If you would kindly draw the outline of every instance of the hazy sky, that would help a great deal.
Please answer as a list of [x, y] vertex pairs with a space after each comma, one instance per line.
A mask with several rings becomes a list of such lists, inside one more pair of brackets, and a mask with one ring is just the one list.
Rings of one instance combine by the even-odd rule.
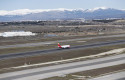
[[53, 9], [62, 8], [75, 9], [80, 8], [87, 9], [91, 9], [97, 7], [105, 7], [112, 8], [121, 9], [125, 9], [125, 0], [0, 0], [0, 10], [9, 10], [24, 9]]

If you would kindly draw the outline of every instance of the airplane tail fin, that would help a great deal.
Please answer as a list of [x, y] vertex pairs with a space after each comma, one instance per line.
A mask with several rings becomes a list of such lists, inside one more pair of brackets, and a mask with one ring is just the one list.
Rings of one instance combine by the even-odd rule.
[[58, 47], [61, 48], [62, 48], [60, 44], [58, 42]]

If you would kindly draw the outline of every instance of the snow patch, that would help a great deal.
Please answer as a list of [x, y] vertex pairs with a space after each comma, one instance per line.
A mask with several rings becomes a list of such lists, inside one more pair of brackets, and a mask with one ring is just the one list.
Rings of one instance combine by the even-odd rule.
[[24, 15], [34, 13], [44, 12], [53, 11], [66, 11], [64, 10], [72, 11], [74, 9], [67, 9], [63, 8], [60, 8], [56, 9], [37, 9], [33, 10], [27, 9], [20, 9], [11, 11], [1, 10], [0, 11], [0, 16], [11, 15]]
[[100, 9], [104, 10], [109, 8], [106, 7], [97, 7], [93, 9], [88, 9], [87, 12], [93, 12]]

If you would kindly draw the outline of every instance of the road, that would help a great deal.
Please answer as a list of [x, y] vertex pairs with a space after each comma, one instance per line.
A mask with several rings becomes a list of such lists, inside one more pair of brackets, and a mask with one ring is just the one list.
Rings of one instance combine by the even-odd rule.
[[103, 42], [91, 44], [85, 45], [73, 46], [69, 49], [59, 49], [57, 48], [46, 50], [35, 51], [29, 52], [17, 53], [3, 54], [0, 55], [0, 60], [5, 59], [17, 58], [22, 57], [31, 56], [44, 54], [48, 54], [56, 52], [67, 51], [76, 49], [80, 49], [80, 48], [84, 49], [98, 47], [110, 45], [123, 44], [125, 44], [125, 40], [120, 40], [116, 41], [104, 42]]
[[122, 64], [125, 64], [125, 54], [119, 54], [121, 55], [117, 55], [101, 58], [91, 60], [83, 61], [69, 63], [56, 65], [52, 66], [42, 67], [38, 68], [30, 69], [19, 71], [11, 72], [0, 74], [0, 80], [36, 80], [48, 78], [56, 76], [59, 76], [68, 74], [78, 72], [89, 70], [94, 69], [106, 67], [111, 66]]
[[89, 79], [92, 80], [125, 80], [125, 71], [121, 72], [115, 73], [113, 74], [109, 74], [104, 76], [96, 77], [98, 78]]
[[22, 47], [27, 47], [31, 46], [32, 47], [39, 46], [47, 44], [51, 44], [61, 42], [73, 41], [84, 40], [97, 39], [106, 38], [119, 37], [125, 37], [125, 34], [120, 34], [118, 35], [108, 35], [104, 36], [90, 37], [84, 38], [74, 39], [64, 40], [50, 41], [41, 42], [33, 43], [20, 44], [12, 45], [8, 45], [0, 46], [0, 49], [10, 48], [15, 47], [17, 48]]

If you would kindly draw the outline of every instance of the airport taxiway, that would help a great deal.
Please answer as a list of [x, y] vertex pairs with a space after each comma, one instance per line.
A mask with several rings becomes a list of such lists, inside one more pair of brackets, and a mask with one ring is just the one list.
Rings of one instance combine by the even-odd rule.
[[111, 66], [119, 65], [121, 64], [125, 64], [125, 54], [121, 54], [119, 55], [115, 55], [107, 57], [95, 59], [92, 60], [82, 61], [69, 63], [56, 65], [44, 67], [37, 68], [24, 70], [20, 71], [11, 72], [0, 74], [0, 80], [36, 80], [48, 78], [56, 76], [59, 76], [68, 74], [78, 72], [89, 70], [100, 68]]

